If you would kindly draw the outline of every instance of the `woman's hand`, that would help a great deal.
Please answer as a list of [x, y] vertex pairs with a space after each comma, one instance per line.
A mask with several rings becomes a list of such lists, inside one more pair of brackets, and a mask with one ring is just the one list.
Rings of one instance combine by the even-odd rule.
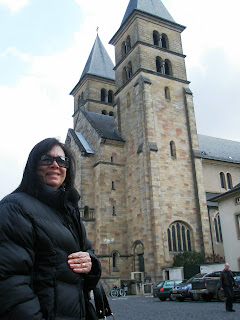
[[91, 259], [89, 253], [80, 251], [80, 252], [73, 253], [68, 256], [68, 263], [70, 267], [74, 272], [79, 273], [87, 274], [91, 271], [92, 265]]

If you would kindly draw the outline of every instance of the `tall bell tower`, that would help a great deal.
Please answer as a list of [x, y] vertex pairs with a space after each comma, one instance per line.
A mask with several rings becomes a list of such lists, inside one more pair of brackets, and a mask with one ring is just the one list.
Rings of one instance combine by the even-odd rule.
[[109, 42], [115, 46], [116, 65], [114, 66], [98, 36], [95, 41], [87, 62], [79, 81], [71, 93], [74, 97], [74, 130], [69, 130], [67, 141], [76, 155], [77, 169], [76, 186], [81, 195], [80, 212], [86, 227], [88, 235], [102, 264], [103, 275], [115, 282], [117, 277], [125, 281], [131, 277], [131, 272], [139, 272], [155, 282], [162, 278], [164, 269], [172, 266], [174, 256], [179, 252], [194, 251], [212, 254], [211, 240], [202, 171], [201, 157], [193, 156], [199, 150], [192, 95], [186, 73], [185, 60], [180, 36], [185, 27], [175, 22], [160, 0], [130, 0], [120, 27]]
[[211, 253], [210, 234], [202, 173], [201, 162], [193, 156], [193, 150], [198, 148], [198, 142], [192, 96], [186, 74], [185, 59], [182, 48], [181, 33], [186, 28], [175, 22], [160, 0], [130, 1], [120, 27], [110, 41], [115, 47], [116, 64], [115, 69], [116, 81], [115, 104], [115, 124], [118, 134], [125, 140], [125, 159], [126, 217], [128, 229], [129, 252], [133, 257], [133, 271], [144, 271], [148, 274], [156, 277], [162, 272], [162, 268], [170, 265], [176, 252], [192, 250]]

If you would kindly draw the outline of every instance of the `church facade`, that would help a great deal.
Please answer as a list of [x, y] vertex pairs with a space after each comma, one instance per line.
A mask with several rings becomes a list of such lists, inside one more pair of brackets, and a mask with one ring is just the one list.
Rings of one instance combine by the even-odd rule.
[[[79, 204], [81, 216], [86, 226], [88, 235], [102, 264], [104, 276], [116, 276], [122, 279], [129, 279], [132, 272], [143, 272], [152, 282], [162, 278], [164, 268], [172, 266], [174, 256], [179, 252], [190, 251], [202, 252], [207, 256], [217, 254], [224, 257], [217, 204], [207, 200], [212, 196], [220, 193], [238, 183], [240, 179], [240, 157], [237, 155], [230, 158], [222, 153], [224, 148], [220, 150], [211, 149], [211, 137], [199, 136], [197, 132], [192, 94], [187, 77], [181, 35], [185, 27], [175, 22], [160, 0], [144, 1], [130, 0], [120, 27], [109, 42], [115, 47], [115, 67], [97, 34], [96, 39], [79, 81], [70, 93], [74, 98], [74, 129], [69, 129], [66, 141], [75, 154], [77, 167], [76, 186], [82, 197]], [[226, 153], [236, 148], [229, 142], [225, 145]], [[225, 177], [225, 186], [221, 181]]]

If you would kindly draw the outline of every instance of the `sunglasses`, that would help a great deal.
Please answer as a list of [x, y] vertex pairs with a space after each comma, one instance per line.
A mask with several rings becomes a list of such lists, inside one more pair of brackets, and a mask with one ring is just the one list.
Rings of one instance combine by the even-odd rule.
[[68, 168], [69, 166], [69, 158], [62, 156], [54, 157], [50, 155], [43, 155], [40, 159], [39, 165], [42, 166], [46, 165], [50, 165], [55, 161], [57, 162], [58, 166], [65, 168]]

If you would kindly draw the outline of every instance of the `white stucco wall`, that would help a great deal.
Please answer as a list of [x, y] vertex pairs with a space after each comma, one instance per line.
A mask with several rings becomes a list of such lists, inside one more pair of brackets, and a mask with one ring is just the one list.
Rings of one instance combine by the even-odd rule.
[[240, 196], [240, 191], [237, 193], [232, 194], [231, 196], [225, 197], [219, 200], [219, 211], [221, 223], [223, 239], [224, 250], [225, 254], [225, 261], [230, 264], [230, 269], [234, 271], [240, 271], [240, 267], [239, 263], [240, 259], [240, 234], [238, 230], [239, 228], [236, 217], [239, 213], [240, 216], [240, 204], [236, 204], [236, 198]]
[[224, 269], [225, 263], [217, 263], [215, 264], [211, 264], [201, 265], [200, 268], [200, 272], [203, 273], [207, 273], [217, 271], [222, 271]]
[[183, 280], [184, 278], [184, 268], [182, 267], [175, 267], [171, 268], [167, 268], [163, 269], [164, 273], [163, 271], [163, 276], [164, 280], [167, 280], [167, 274], [165, 273], [169, 273], [169, 280]]

